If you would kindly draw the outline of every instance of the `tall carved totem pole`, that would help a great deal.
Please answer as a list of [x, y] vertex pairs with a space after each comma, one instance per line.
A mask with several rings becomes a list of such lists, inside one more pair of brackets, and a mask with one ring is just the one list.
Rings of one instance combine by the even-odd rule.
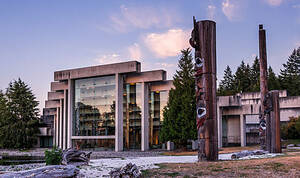
[[272, 91], [268, 92], [267, 81], [267, 63], [266, 40], [266, 33], [264, 29], [263, 30], [263, 25], [259, 25], [259, 47], [260, 69], [260, 79], [261, 101], [260, 127], [260, 142], [261, 148], [272, 153], [281, 153], [281, 149], [280, 126], [280, 116], [279, 95], [279, 91]]
[[196, 108], [197, 114], [196, 118], [198, 135], [198, 143], [199, 147], [198, 154], [198, 161], [214, 161], [218, 160], [218, 140], [217, 117], [216, 94], [216, 23], [213, 21], [205, 20], [196, 22], [195, 18], [193, 18], [194, 24], [194, 28], [191, 35], [190, 44], [195, 50], [195, 72], [196, 94]]

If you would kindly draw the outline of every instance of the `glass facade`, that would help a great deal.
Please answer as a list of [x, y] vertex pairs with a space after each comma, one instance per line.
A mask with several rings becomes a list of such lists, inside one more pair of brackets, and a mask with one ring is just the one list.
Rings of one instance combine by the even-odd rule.
[[150, 148], [158, 148], [160, 145], [161, 144], [159, 140], [159, 133], [163, 119], [163, 110], [167, 103], [168, 97], [168, 92], [166, 91], [151, 91], [149, 94], [149, 142]]
[[142, 102], [141, 83], [133, 83], [129, 84], [124, 84], [123, 93], [123, 137], [124, 149], [140, 149], [141, 147], [141, 106]]
[[72, 146], [73, 148], [86, 149], [103, 150], [113, 150], [115, 146], [115, 140], [113, 139], [79, 139], [74, 139], [72, 142]]
[[115, 135], [115, 76], [104, 76], [100, 77], [81, 79], [75, 80], [75, 98], [73, 114], [73, 136], [102, 136]]

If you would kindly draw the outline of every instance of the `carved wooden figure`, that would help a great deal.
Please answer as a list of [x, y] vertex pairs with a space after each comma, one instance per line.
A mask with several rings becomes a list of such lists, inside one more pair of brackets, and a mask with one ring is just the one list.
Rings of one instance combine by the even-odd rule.
[[205, 20], [196, 22], [194, 17], [194, 28], [191, 35], [190, 44], [195, 50], [195, 71], [196, 93], [196, 110], [197, 114], [196, 119], [197, 123], [198, 139], [199, 148], [198, 155], [198, 161], [214, 161], [218, 160], [217, 120], [216, 97], [216, 23], [213, 21]]

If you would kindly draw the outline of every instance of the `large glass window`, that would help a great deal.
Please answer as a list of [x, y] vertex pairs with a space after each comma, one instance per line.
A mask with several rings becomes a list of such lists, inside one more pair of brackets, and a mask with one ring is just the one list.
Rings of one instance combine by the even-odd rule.
[[161, 144], [159, 140], [159, 133], [163, 119], [163, 110], [167, 103], [168, 97], [168, 91], [151, 91], [149, 95], [149, 115], [149, 144], [151, 148], [157, 148]]
[[142, 100], [141, 85], [140, 83], [133, 83], [131, 84], [126, 84], [124, 85], [123, 96], [123, 128], [124, 148], [127, 149], [140, 149], [141, 147], [141, 104]]
[[100, 77], [75, 80], [75, 101], [74, 105], [73, 126], [73, 136], [100, 136], [115, 135], [115, 76], [103, 76], [105, 77]]
[[78, 140], [80, 139], [71, 140], [73, 145], [71, 145], [75, 148], [82, 149], [91, 149], [99, 151], [113, 150], [115, 146], [115, 140], [113, 139], [86, 139]]

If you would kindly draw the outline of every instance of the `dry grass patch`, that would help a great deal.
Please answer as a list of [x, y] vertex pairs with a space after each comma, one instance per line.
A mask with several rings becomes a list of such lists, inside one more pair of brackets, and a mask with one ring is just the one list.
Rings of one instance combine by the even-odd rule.
[[288, 153], [284, 156], [279, 157], [262, 159], [242, 160], [227, 161], [209, 162], [192, 163], [178, 164], [161, 164], [162, 166], [158, 169], [147, 170], [149, 174], [145, 177], [300, 177], [300, 152], [291, 152], [293, 153]]

